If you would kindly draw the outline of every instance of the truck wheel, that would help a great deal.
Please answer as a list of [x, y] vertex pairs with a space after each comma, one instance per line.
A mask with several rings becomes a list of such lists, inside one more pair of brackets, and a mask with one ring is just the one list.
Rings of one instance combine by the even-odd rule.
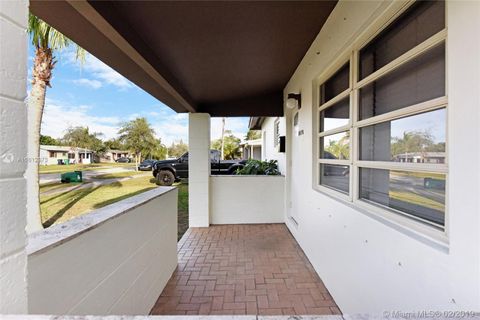
[[170, 171], [166, 170], [161, 170], [157, 175], [156, 181], [157, 179], [157, 184], [163, 186], [170, 186], [174, 183], [175, 179], [175, 178], [174, 174]]

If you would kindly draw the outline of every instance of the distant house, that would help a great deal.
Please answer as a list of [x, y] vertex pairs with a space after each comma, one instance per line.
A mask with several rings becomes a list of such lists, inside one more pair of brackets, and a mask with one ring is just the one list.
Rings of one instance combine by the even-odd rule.
[[262, 139], [256, 139], [254, 140], [247, 140], [241, 144], [240, 145], [242, 149], [243, 159], [249, 159], [262, 160]]
[[[244, 159], [252, 158], [264, 161], [273, 160], [277, 161], [279, 170], [284, 175], [286, 171], [286, 158], [285, 153], [279, 150], [280, 137], [286, 135], [286, 119], [283, 117], [251, 117], [249, 121], [249, 130], [261, 130], [261, 139], [244, 142], [248, 145], [249, 152], [244, 150]], [[297, 122], [293, 122], [293, 129], [295, 132], [294, 138], [299, 139]], [[245, 152], [247, 152], [247, 156], [245, 156]]]
[[93, 151], [85, 148], [76, 148], [69, 146], [40, 145], [40, 164], [43, 165], [70, 164], [76, 163], [77, 160], [78, 163], [89, 164], [92, 162]]
[[406, 153], [398, 154], [394, 156], [394, 161], [398, 162], [419, 163], [434, 163], [441, 164], [445, 163], [445, 152], [412, 152]]
[[114, 162], [118, 159], [124, 157], [130, 158], [132, 156], [130, 152], [129, 151], [121, 150], [109, 149], [111, 150], [107, 150], [100, 159], [100, 162]]

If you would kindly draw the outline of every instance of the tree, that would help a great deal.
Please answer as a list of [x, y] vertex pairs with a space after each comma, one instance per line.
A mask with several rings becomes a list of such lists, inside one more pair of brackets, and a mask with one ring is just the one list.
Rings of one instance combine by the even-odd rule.
[[146, 158], [149, 158], [158, 160], [162, 160], [166, 159], [168, 151], [168, 149], [165, 145], [161, 143], [161, 139], [157, 139], [156, 147], [148, 154], [147, 153]]
[[104, 145], [106, 149], [115, 150], [123, 150], [127, 149], [125, 145], [118, 139], [113, 138], [104, 142]]
[[40, 135], [40, 139], [39, 141], [40, 145], [60, 145], [60, 142], [56, 139], [50, 136], [46, 135]]
[[256, 140], [261, 138], [261, 131], [259, 130], [249, 130], [246, 135], [245, 140]]
[[98, 138], [104, 134], [98, 132], [90, 133], [90, 132], [88, 127], [78, 127], [69, 127], [66, 132], [61, 141], [66, 145], [70, 146], [74, 149], [75, 153], [75, 160], [78, 164], [78, 152], [77, 152], [79, 148], [89, 149], [93, 151], [97, 154], [102, 154], [105, 150], [102, 140]]
[[120, 137], [119, 138], [126, 146], [135, 156], [135, 167], [138, 171], [138, 164], [143, 154], [151, 154], [151, 152], [157, 148], [158, 141], [155, 137], [155, 133], [148, 122], [146, 118], [137, 118], [129, 122], [123, 123], [118, 133], [119, 133]]
[[222, 118], [222, 123], [221, 140], [221, 144], [220, 148], [221, 154], [221, 160], [224, 160], [225, 158], [224, 150], [225, 142], [225, 117]]
[[[29, 115], [28, 128], [29, 145], [36, 147], [30, 153], [30, 158], [39, 158], [40, 149], [39, 146], [42, 116], [45, 104], [45, 99], [47, 87], [51, 87], [52, 72], [56, 64], [54, 52], [63, 49], [71, 45], [76, 46], [76, 58], [84, 62], [85, 51], [59, 32], [32, 14], [29, 14], [28, 26], [27, 31], [29, 32], [32, 43], [35, 48], [35, 55], [32, 73], [32, 85], [28, 100]], [[34, 231], [42, 228], [40, 214], [40, 210], [38, 194], [38, 165], [29, 165], [27, 171], [28, 190], [27, 205], [32, 213], [28, 218], [27, 227], [29, 231]]]
[[101, 133], [92, 133], [94, 134], [90, 134], [90, 138], [89, 149], [93, 151], [97, 156], [103, 156], [103, 155], [107, 150], [107, 149], [104, 143], [99, 137], [101, 137], [104, 135]]
[[[391, 151], [393, 157], [398, 155], [405, 154], [407, 160], [407, 154], [417, 152], [422, 153], [430, 151], [438, 151], [442, 149], [442, 144], [435, 145], [433, 136], [427, 131], [407, 131], [403, 133], [402, 137], [393, 137]], [[443, 151], [445, 150], [443, 145]]]
[[183, 142], [183, 140], [180, 140], [176, 145], [173, 141], [170, 147], [168, 147], [168, 156], [178, 158], [188, 151], [188, 145]]
[[350, 148], [349, 150], [349, 145], [350, 137], [349, 139], [349, 134], [347, 131], [347, 134], [337, 141], [333, 140], [329, 140], [329, 144], [326, 148], [325, 146], [325, 151], [328, 152], [333, 155], [336, 159], [340, 159], [344, 160], [349, 158]]
[[[241, 155], [240, 149], [240, 145], [241, 139], [233, 135], [231, 131], [227, 130], [225, 132], [226, 135], [223, 140], [224, 142], [224, 158], [228, 160], [232, 160], [237, 158]], [[215, 140], [212, 143], [212, 149], [219, 150], [220, 152], [222, 145], [222, 138]]]

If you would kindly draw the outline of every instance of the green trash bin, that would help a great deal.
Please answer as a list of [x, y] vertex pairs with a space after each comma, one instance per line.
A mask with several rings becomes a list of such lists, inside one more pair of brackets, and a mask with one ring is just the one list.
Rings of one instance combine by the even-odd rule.
[[82, 176], [82, 171], [76, 171], [72, 172], [68, 172], [61, 174], [61, 182], [64, 183], [77, 182], [81, 182], [83, 181]]

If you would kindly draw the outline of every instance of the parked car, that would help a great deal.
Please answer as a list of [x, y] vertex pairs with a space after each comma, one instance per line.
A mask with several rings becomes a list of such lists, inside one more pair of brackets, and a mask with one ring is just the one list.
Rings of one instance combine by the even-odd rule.
[[132, 160], [129, 158], [125, 157], [121, 157], [117, 159], [116, 158], [115, 162], [120, 163], [130, 163]]
[[[328, 176], [345, 176], [349, 174], [349, 166], [335, 165], [324, 164], [323, 167], [323, 175]], [[327, 151], [323, 151], [323, 155], [325, 159], [338, 159], [338, 158], [334, 156], [334, 155]]]
[[[189, 164], [188, 152], [177, 159], [156, 161], [153, 167], [152, 173], [158, 184], [165, 186], [169, 186], [183, 178], [188, 178]], [[242, 168], [247, 160], [220, 160], [220, 151], [216, 150], [210, 150], [211, 173], [215, 175], [228, 175], [235, 174], [236, 170]]]
[[142, 171], [151, 171], [156, 160], [150, 159], [146, 159], [140, 163], [138, 167], [139, 170]]

